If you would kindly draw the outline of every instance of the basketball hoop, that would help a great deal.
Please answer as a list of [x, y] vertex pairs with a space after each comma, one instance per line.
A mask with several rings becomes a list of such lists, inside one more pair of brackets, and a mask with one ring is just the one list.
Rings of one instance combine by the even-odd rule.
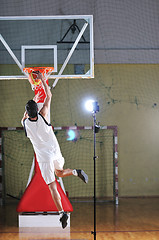
[[42, 83], [40, 79], [37, 79], [37, 76], [39, 72], [42, 74], [48, 86], [48, 79], [51, 74], [54, 70], [54, 68], [52, 67], [27, 67], [29, 68], [24, 68], [23, 71], [27, 74], [29, 82], [30, 82], [33, 92], [34, 91], [37, 104], [38, 103], [44, 103], [45, 98], [46, 96], [44, 88]]
[[45, 79], [46, 80], [47, 80], [49, 76], [50, 76], [54, 69], [53, 67], [27, 67], [29, 68], [24, 68], [23, 70], [27, 75], [30, 83], [34, 85], [38, 85], [42, 82], [41, 81], [40, 79], [37, 79], [37, 76], [39, 72], [42, 74]]

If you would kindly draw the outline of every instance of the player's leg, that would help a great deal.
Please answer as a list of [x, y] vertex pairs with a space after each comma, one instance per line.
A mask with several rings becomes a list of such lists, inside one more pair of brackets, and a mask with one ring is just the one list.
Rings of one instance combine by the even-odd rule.
[[55, 169], [55, 173], [57, 177], [65, 177], [70, 176], [72, 175], [77, 176], [86, 183], [88, 183], [88, 176], [83, 170], [79, 169], [73, 169], [75, 170], [71, 169], [65, 169], [61, 170]]
[[62, 169], [58, 170], [60, 169], [55, 169], [55, 173], [57, 177], [65, 177], [69, 176], [74, 175], [73, 173], [73, 169]]
[[54, 161], [55, 171], [56, 176], [59, 177], [65, 177], [70, 176], [72, 175], [77, 176], [81, 179], [86, 183], [88, 183], [88, 177], [86, 173], [82, 170], [78, 169], [63, 169], [64, 163], [64, 159], [63, 157], [59, 159]]
[[60, 219], [61, 224], [62, 222], [62, 226], [64, 229], [67, 225], [67, 221], [68, 217], [67, 213], [65, 213], [62, 206], [61, 199], [60, 195], [57, 189], [56, 183], [55, 181], [53, 182], [49, 184], [48, 184], [52, 197], [57, 208], [60, 214], [62, 214], [61, 218]]
[[51, 193], [53, 199], [58, 210], [61, 211], [63, 210], [62, 207], [60, 194], [58, 192], [56, 184], [54, 170], [55, 172], [54, 164], [53, 162], [43, 163], [43, 162], [41, 163], [40, 161], [39, 165], [41, 172], [42, 175], [46, 183], [49, 187], [49, 189]]
[[58, 210], [59, 211], [63, 211], [61, 200], [60, 194], [59, 193], [57, 189], [56, 182], [55, 181], [49, 184], [48, 185], [53, 199]]
[[41, 173], [45, 181], [49, 188], [51, 195], [56, 206], [60, 214], [62, 214], [61, 218], [60, 219], [61, 224], [62, 222], [62, 226], [64, 229], [67, 225], [67, 222], [68, 216], [64, 211], [62, 206], [61, 199], [60, 195], [57, 189], [57, 185], [56, 184], [54, 170], [55, 172], [54, 163], [55, 162], [49, 162], [47, 163], [39, 163], [39, 168], [40, 166]]

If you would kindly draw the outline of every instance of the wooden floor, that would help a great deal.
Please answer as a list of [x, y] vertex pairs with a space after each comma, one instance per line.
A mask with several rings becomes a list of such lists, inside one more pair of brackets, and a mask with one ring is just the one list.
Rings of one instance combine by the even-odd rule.
[[[96, 239], [99, 240], [107, 239], [124, 240], [143, 240], [141, 239], [148, 240], [159, 240], [159, 198], [122, 198], [118, 207], [116, 207], [111, 203], [103, 203], [97, 204], [97, 220], [96, 218], [97, 226], [97, 232]], [[18, 240], [16, 239], [31, 240], [64, 239], [69, 239], [76, 240], [74, 239], [90, 240], [95, 238], [91, 233], [94, 229], [94, 222], [93, 203], [73, 203], [74, 211], [71, 215], [71, 221], [70, 234], [65, 234], [61, 228], [57, 233], [53, 228], [51, 232], [44, 229], [39, 229], [29, 230], [25, 229], [21, 232], [18, 227], [18, 220], [17, 215], [15, 210], [17, 203], [13, 202], [9, 202], [6, 207], [0, 207], [0, 240]]]

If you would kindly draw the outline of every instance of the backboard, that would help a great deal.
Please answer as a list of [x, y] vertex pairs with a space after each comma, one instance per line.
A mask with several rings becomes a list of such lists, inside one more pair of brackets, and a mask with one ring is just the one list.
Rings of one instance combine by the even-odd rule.
[[93, 15], [65, 15], [63, 16], [32, 16], [0, 17], [0, 80], [5, 79], [23, 79], [27, 77], [23, 71], [24, 67], [49, 66], [54, 67], [54, 74], [50, 75], [50, 78], [58, 79], [61, 78], [94, 78], [94, 56], [93, 33]]

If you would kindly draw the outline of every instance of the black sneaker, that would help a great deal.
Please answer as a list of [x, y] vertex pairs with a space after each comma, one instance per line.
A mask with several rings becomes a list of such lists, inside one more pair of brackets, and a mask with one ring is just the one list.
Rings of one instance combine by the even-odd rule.
[[82, 170], [76, 169], [79, 179], [80, 178], [86, 183], [88, 183], [88, 177], [86, 173]]
[[62, 215], [61, 219], [60, 217], [60, 221], [62, 224], [62, 228], [64, 228], [68, 225], [67, 224], [68, 215], [64, 212]]

